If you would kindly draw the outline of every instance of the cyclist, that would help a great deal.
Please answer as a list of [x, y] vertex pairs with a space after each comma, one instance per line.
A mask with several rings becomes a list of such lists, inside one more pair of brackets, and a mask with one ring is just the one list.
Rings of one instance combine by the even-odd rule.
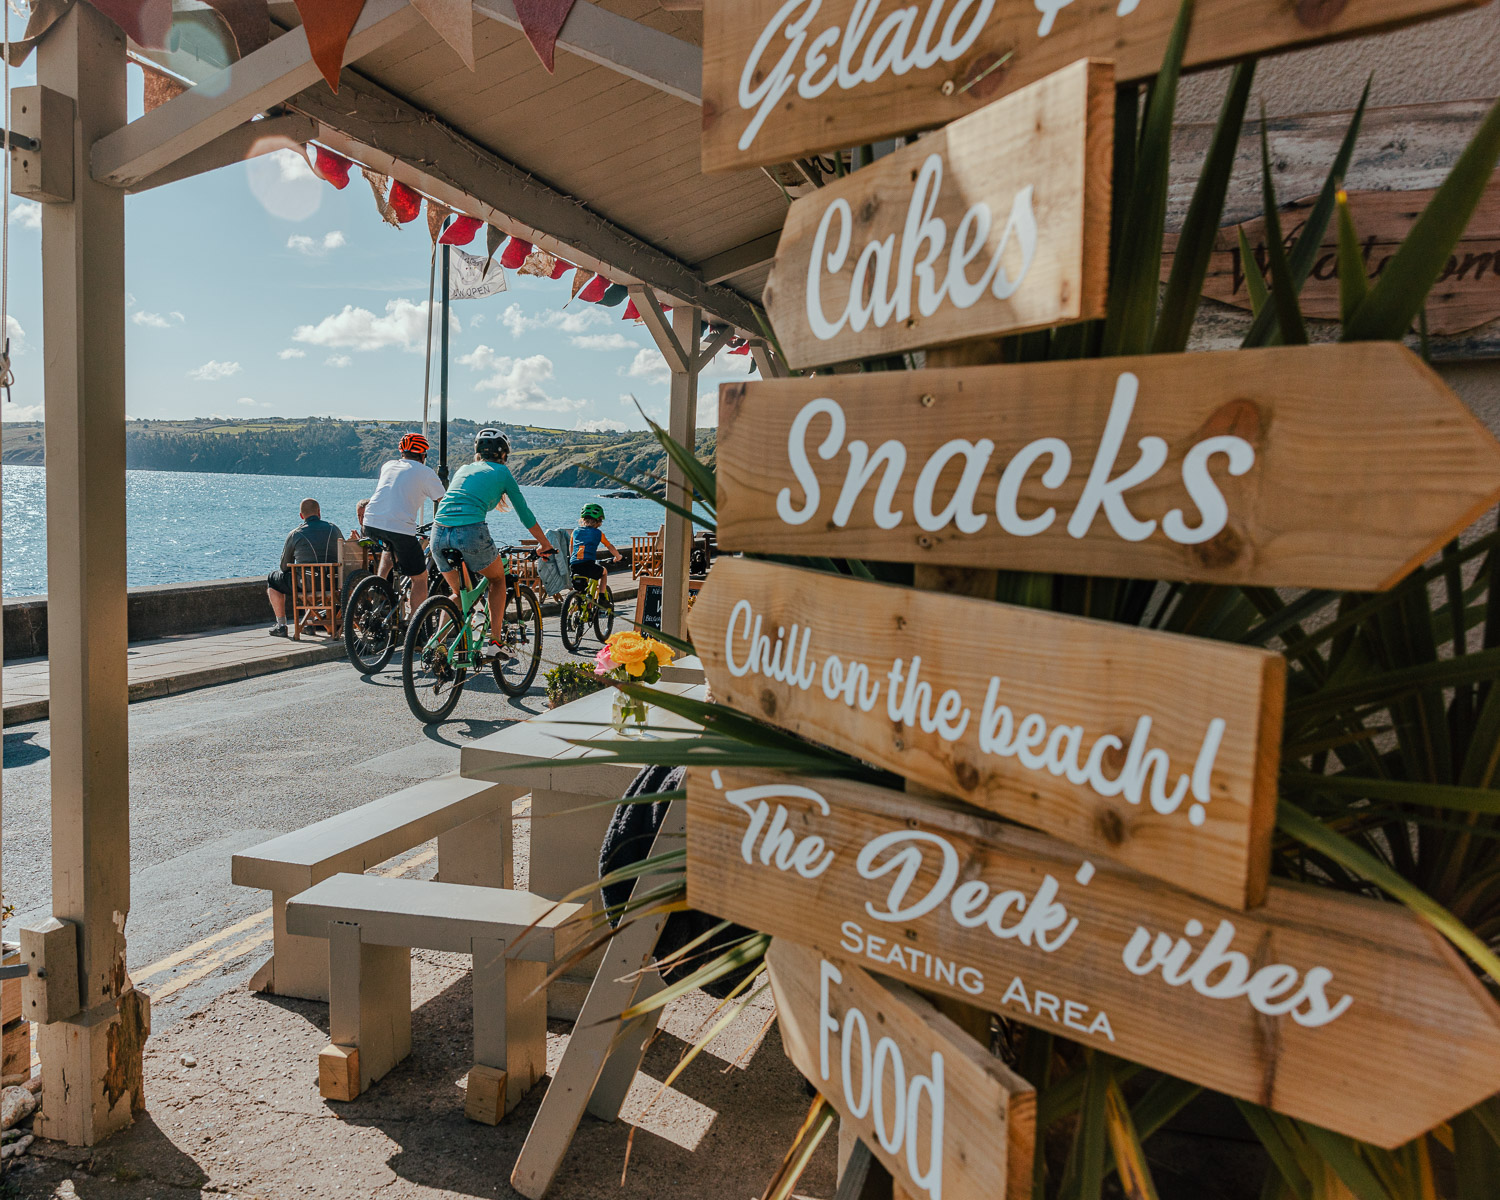
[[[430, 545], [435, 563], [446, 565], [444, 551], [451, 549], [460, 552], [471, 573], [489, 578], [493, 587], [503, 588], [506, 574], [505, 564], [497, 551], [485, 520], [490, 510], [504, 511], [512, 505], [519, 520], [537, 540], [541, 557], [550, 557], [556, 553], [526, 502], [506, 462], [510, 452], [509, 439], [499, 430], [484, 427], [475, 436], [474, 461], [461, 468], [451, 479], [449, 489], [437, 507]], [[455, 597], [460, 594], [461, 577], [456, 567], [442, 571]], [[484, 651], [491, 658], [500, 651], [493, 639]]]
[[396, 567], [411, 580], [410, 605], [413, 612], [426, 598], [428, 589], [426, 559], [416, 533], [424, 500], [440, 501], [446, 493], [437, 474], [425, 462], [430, 446], [427, 439], [419, 433], [407, 433], [399, 441], [400, 456], [383, 464], [375, 492], [365, 504], [361, 520], [366, 535], [385, 544], [378, 572], [383, 576], [389, 575], [393, 550]]
[[573, 575], [593, 579], [604, 579], [605, 569], [598, 561], [598, 549], [601, 543], [613, 554], [613, 561], [618, 563], [623, 559], [620, 551], [610, 543], [601, 528], [605, 515], [603, 508], [597, 503], [591, 502], [584, 505], [580, 514], [580, 523], [572, 537], [574, 554], [569, 566]]

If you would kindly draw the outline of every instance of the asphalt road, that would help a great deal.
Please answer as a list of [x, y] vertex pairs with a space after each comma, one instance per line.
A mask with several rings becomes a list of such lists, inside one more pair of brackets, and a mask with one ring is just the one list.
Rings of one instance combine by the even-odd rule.
[[[460, 746], [546, 709], [542, 677], [547, 668], [569, 657], [558, 639], [556, 617], [547, 617], [543, 665], [529, 695], [513, 699], [500, 692], [489, 673], [470, 683], [450, 720], [425, 728], [411, 714], [404, 699], [397, 658], [384, 672], [367, 680], [342, 660], [130, 705], [132, 899], [126, 927], [131, 976], [153, 997], [153, 1025], [164, 1028], [250, 976], [270, 952], [269, 894], [230, 885], [230, 855], [241, 849], [458, 767]], [[3, 851], [5, 895], [18, 914], [5, 930], [50, 914], [50, 725], [41, 722], [4, 729]], [[409, 874], [431, 877], [434, 856], [419, 852], [407, 857]], [[590, 632], [580, 650], [591, 657], [598, 647]]]

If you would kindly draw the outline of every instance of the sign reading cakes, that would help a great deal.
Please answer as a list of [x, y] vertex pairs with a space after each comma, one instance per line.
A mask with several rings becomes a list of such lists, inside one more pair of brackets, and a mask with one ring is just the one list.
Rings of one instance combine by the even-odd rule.
[[691, 615], [691, 631], [715, 699], [818, 743], [825, 744], [1235, 908], [1259, 904], [1266, 887], [1284, 687], [1285, 659], [1269, 651], [723, 556], [714, 565]]
[[[891, 977], [1386, 1148], [1400, 1145], [1492, 1094], [1500, 1071], [1500, 1009], [1444, 938], [1404, 907], [1323, 888], [1273, 881], [1263, 906], [1247, 913], [1225, 908], [1027, 829], [864, 784], [759, 771], [699, 770], [688, 772], [687, 898], [690, 906], [799, 943], [835, 960]], [[850, 1046], [849, 1000], [831, 992], [827, 1008]], [[794, 1051], [793, 1058], [814, 1081], [833, 1077], [837, 1060], [809, 1064]]]
[[1500, 499], [1500, 445], [1429, 367], [1398, 343], [1366, 343], [804, 378], [724, 385], [720, 394], [718, 540], [728, 550], [1236, 584], [1374, 590], [1391, 586]]
[[1103, 316], [1106, 301], [1113, 82], [1109, 64], [1082, 60], [791, 205], [763, 300], [790, 366], [800, 368]]
[[[994, 0], [921, 0], [893, 6], [871, 0], [705, 0], [702, 164], [707, 172], [790, 161], [816, 151], [852, 146], [946, 124], [1086, 56], [1112, 58], [1120, 82], [1146, 79], [1158, 72], [1179, 6], [1176, 0], [1045, 0], [1001, 4]], [[1197, 0], [1184, 57], [1186, 68], [1216, 65], [1272, 50], [1387, 29], [1472, 6], [1485, 0], [1363, 0], [1358, 4], [1247, 4], [1240, 0]]]

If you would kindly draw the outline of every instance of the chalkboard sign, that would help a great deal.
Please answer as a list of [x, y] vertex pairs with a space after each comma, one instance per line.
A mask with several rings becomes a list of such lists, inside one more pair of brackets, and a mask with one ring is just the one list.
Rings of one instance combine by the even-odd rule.
[[[635, 622], [636, 626], [643, 626], [660, 632], [663, 592], [662, 581], [659, 576], [641, 577], [638, 583]], [[689, 579], [689, 597], [695, 597], [705, 581], [699, 579]]]

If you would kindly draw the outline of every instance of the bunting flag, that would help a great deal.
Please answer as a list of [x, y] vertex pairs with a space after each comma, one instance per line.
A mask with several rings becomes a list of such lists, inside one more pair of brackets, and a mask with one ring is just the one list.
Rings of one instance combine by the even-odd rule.
[[504, 271], [499, 265], [491, 262], [489, 258], [482, 259], [456, 248], [451, 251], [449, 290], [450, 300], [462, 300], [483, 298], [508, 290]]
[[556, 40], [573, 6], [574, 0], [514, 0], [514, 6], [522, 29], [548, 72], [553, 73]]
[[491, 259], [504, 241], [507, 235], [493, 225], [486, 225], [486, 242], [487, 254], [484, 261], [487, 269]]
[[352, 161], [322, 146], [315, 146], [315, 157], [310, 165], [315, 174], [339, 190], [347, 186], [349, 182], [351, 169], [353, 165]]
[[575, 294], [584, 301], [590, 303], [597, 303], [602, 300], [611, 284], [603, 275], [594, 275], [582, 289]]
[[438, 244], [444, 221], [453, 215], [453, 210], [435, 200], [427, 199], [427, 220], [430, 236], [434, 244]]
[[628, 298], [628, 289], [626, 285], [620, 284], [610, 284], [598, 302], [602, 307], [616, 307]]
[[570, 300], [577, 297], [594, 275], [587, 268], [579, 267], [576, 271], [572, 282]]
[[361, 172], [371, 188], [377, 209], [383, 219], [393, 226], [399, 226], [401, 221], [386, 198], [386, 192], [391, 182], [389, 176], [381, 174], [368, 167], [361, 166]]
[[[332, 90], [337, 93], [339, 76], [346, 47], [366, 0], [293, 0], [302, 18], [312, 58]], [[111, 0], [111, 2], [129, 2], [129, 0]]]
[[752, 352], [750, 345], [747, 340], [729, 351], [730, 355], [748, 355]]
[[535, 248], [530, 251], [519, 269], [519, 274], [530, 275], [546, 279], [552, 278], [552, 274], [556, 261], [555, 257], [543, 250]]
[[510, 269], [517, 269], [523, 264], [533, 248], [531, 243], [515, 237], [511, 237], [506, 245], [499, 261], [501, 266]]
[[483, 223], [479, 218], [459, 215], [450, 227], [438, 240], [439, 244], [451, 246], [465, 246], [471, 243]]
[[568, 271], [576, 269], [574, 265], [560, 258], [555, 258], [549, 278], [554, 280], [559, 279]]
[[412, 222], [421, 212], [422, 195], [401, 181], [394, 181], [391, 186], [388, 203], [397, 221], [402, 224]]
[[413, 6], [439, 35], [458, 55], [468, 69], [474, 72], [476, 65], [473, 44], [473, 0], [412, 0]]
[[267, 0], [206, 0], [207, 4], [217, 12], [224, 21], [235, 41], [238, 57], [243, 58], [269, 42], [270, 20]]
[[156, 69], [148, 63], [142, 62], [144, 89], [144, 111], [149, 112], [186, 91], [187, 86], [174, 77]]
[[[643, 321], [643, 317], [637, 308], [635, 301], [631, 298], [622, 316], [622, 320]], [[663, 304], [659, 306], [664, 315], [671, 312], [671, 306]]]
[[94, 7], [117, 24], [138, 45], [146, 49], [166, 49], [172, 21], [172, 0], [89, 0]]

